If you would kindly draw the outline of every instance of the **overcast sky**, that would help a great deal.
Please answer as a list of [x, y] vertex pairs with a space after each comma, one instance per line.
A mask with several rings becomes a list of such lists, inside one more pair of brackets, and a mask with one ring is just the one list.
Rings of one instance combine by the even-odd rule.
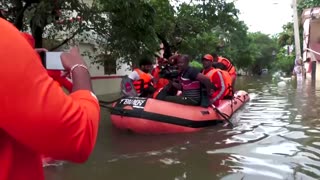
[[253, 32], [260, 31], [267, 34], [274, 34], [282, 32], [282, 26], [288, 22], [292, 21], [292, 17], [293, 11], [291, 5], [292, 0], [237, 0], [235, 2], [236, 8], [240, 10], [241, 13], [239, 17], [242, 20], [248, 25], [249, 31]]
[[[292, 0], [226, 0], [229, 1], [235, 1], [236, 8], [240, 10], [239, 18], [245, 22], [249, 28], [249, 32], [254, 32], [259, 31], [271, 35], [282, 32], [282, 26], [288, 22], [292, 22], [292, 17], [293, 11], [291, 5]], [[179, 0], [179, 2], [190, 2], [190, 0]], [[176, 4], [175, 0], [171, 0], [173, 4]]]

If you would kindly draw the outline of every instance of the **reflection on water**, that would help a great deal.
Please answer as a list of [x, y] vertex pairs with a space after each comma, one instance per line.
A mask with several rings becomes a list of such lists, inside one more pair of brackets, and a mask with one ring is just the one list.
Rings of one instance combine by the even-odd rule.
[[126, 180], [130, 179], [149, 180], [164, 180], [169, 179], [174, 180], [193, 179], [197, 180], [216, 179], [232, 180], [239, 179], [320, 179], [320, 117], [318, 113], [320, 109], [320, 100], [316, 100], [320, 95], [320, 91], [317, 91], [314, 85], [307, 81], [300, 84], [289, 82], [284, 86], [280, 86], [271, 83], [271, 78], [265, 77], [239, 77], [237, 87], [248, 91], [252, 100], [233, 116], [233, 120], [238, 121], [238, 126], [233, 129], [219, 126], [208, 129], [198, 133], [171, 135], [147, 136], [125, 133], [113, 128], [109, 121], [107, 112], [103, 112], [98, 142], [94, 152], [87, 164], [79, 165], [68, 163], [58, 167], [46, 167], [46, 176], [48, 180], [65, 180], [73, 178], [78, 180], [97, 179], [109, 179]]

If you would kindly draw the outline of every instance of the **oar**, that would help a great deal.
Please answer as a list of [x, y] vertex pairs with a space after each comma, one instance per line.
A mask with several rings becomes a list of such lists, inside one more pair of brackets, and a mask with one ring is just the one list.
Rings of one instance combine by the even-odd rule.
[[231, 125], [229, 126], [234, 127], [233, 123], [230, 121], [226, 114], [223, 113], [217, 108], [212, 104], [211, 106], [218, 114], [224, 118], [224, 121], [225, 119], [228, 123], [228, 125]]

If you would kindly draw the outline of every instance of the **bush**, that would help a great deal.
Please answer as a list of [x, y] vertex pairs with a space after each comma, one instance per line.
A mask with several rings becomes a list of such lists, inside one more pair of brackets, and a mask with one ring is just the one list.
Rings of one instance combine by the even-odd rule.
[[288, 74], [291, 74], [292, 70], [293, 70], [295, 57], [292, 55], [287, 55], [285, 49], [282, 49], [277, 55], [276, 60], [273, 64], [273, 70], [280, 71], [284, 72]]
[[192, 62], [191, 60], [190, 66], [193, 67], [194, 67], [200, 70], [203, 69], [203, 65], [199, 62], [195, 60], [193, 60]]

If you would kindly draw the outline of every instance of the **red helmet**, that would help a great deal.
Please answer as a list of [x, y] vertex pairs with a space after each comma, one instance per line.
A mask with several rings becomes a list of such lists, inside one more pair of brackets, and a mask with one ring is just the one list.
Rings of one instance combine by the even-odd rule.
[[213, 56], [209, 54], [205, 54], [207, 55], [204, 55], [203, 59], [210, 61], [213, 61]]

